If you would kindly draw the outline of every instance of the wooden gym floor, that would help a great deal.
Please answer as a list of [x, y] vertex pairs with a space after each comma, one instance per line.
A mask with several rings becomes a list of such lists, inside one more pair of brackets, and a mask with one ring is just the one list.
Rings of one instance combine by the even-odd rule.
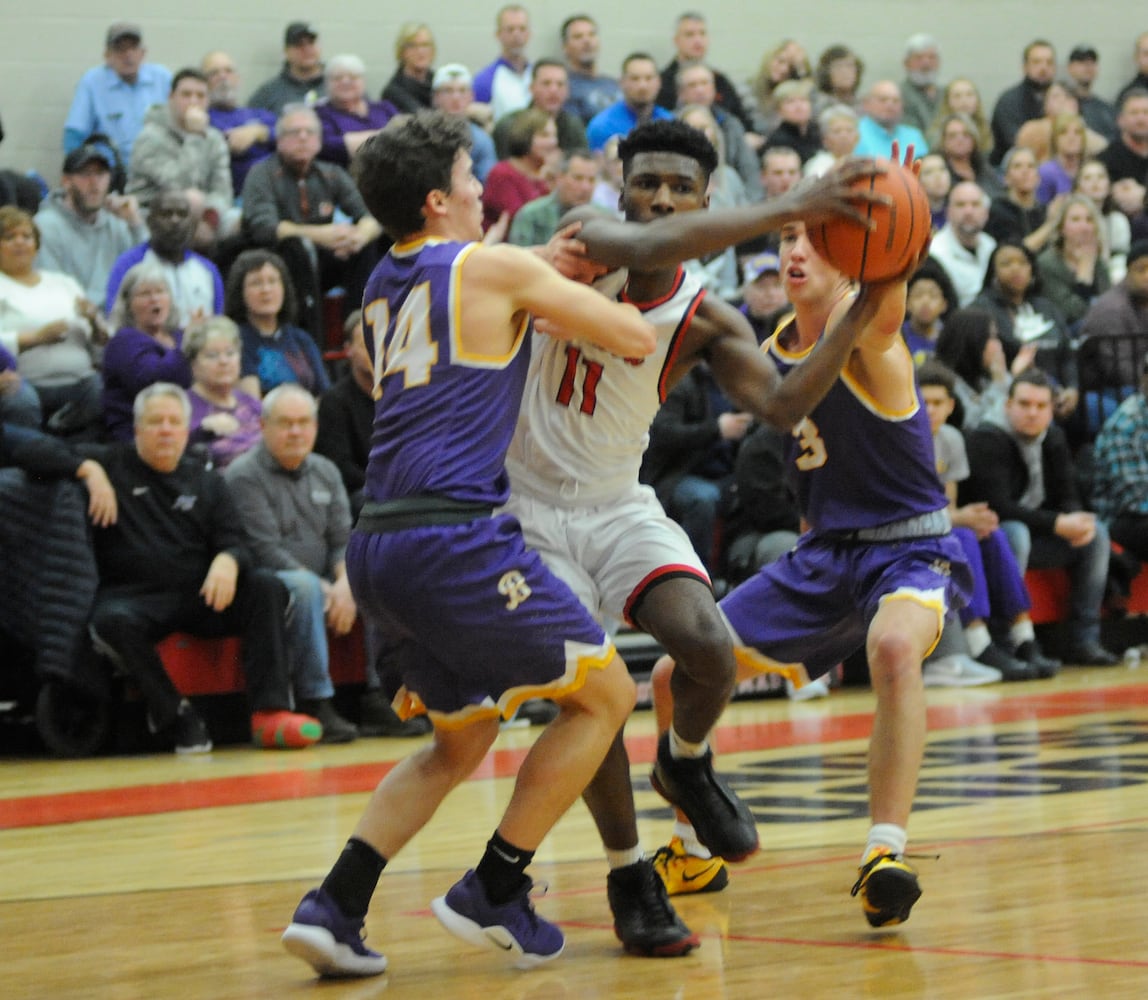
[[[590, 998], [696, 998], [821, 997], [946, 998], [1144, 997], [1148, 983], [1148, 672], [1068, 668], [1056, 680], [930, 693], [930, 742], [910, 833], [925, 893], [907, 924], [888, 933], [870, 930], [849, 892], [866, 828], [864, 761], [872, 699], [864, 689], [837, 690], [825, 701], [797, 704], [779, 698], [733, 704], [718, 732], [724, 765], [757, 814], [764, 849], [735, 870], [726, 892], [677, 899], [680, 915], [702, 936], [702, 947], [684, 959], [654, 960], [624, 956], [614, 938], [605, 897], [605, 867], [587, 812], [578, 804], [542, 846], [531, 873], [550, 885], [538, 908], [568, 932], [564, 956], [530, 973], [504, 968], [496, 954], [471, 950], [440, 929], [427, 904], [476, 861], [506, 799], [531, 730], [506, 730], [479, 773], [456, 792], [425, 832], [386, 871], [367, 922], [368, 941], [391, 959], [385, 977], [319, 984], [277, 941], [299, 897], [327, 871], [358, 816], [367, 792], [410, 742], [383, 739], [285, 754], [230, 746], [198, 760], [165, 755], [66, 761], [25, 758], [0, 760], [0, 997], [129, 1000], [159, 998], [243, 998], [560, 1000]], [[668, 837], [670, 813], [645, 780], [654, 747], [652, 714], [638, 711], [627, 729], [645, 847], [651, 851]]]

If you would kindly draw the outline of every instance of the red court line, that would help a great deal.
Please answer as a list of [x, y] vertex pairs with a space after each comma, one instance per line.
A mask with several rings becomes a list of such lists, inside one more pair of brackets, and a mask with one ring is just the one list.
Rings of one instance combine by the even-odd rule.
[[[13, 829], [244, 804], [370, 792], [396, 761], [293, 771], [8, 798], [0, 800], [0, 829]], [[989, 700], [974, 700], [956, 705], [930, 707], [928, 711], [930, 732], [959, 728], [1116, 711], [1148, 705], [1148, 685], [1139, 684]], [[727, 754], [866, 738], [873, 720], [869, 712], [846, 715], [823, 715], [719, 727], [717, 742], [721, 752]], [[477, 779], [510, 777], [517, 773], [527, 750], [495, 750], [473, 776]], [[652, 735], [626, 739], [633, 763], [652, 762], [656, 744]]]

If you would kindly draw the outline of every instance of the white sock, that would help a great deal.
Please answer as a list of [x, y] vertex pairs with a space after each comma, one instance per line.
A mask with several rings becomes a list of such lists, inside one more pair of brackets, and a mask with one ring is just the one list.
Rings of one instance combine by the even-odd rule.
[[1035, 639], [1035, 633], [1033, 624], [1031, 620], [1026, 618], [1014, 622], [1010, 629], [1009, 635], [1014, 647], [1014, 648], [1025, 642]]
[[606, 849], [606, 858], [611, 871], [630, 866], [642, 860], [645, 855], [640, 842], [632, 848], [621, 850]]
[[991, 643], [991, 636], [986, 624], [982, 623], [969, 626], [965, 629], [965, 636], [972, 656], [975, 660]]
[[869, 832], [868, 839], [862, 857], [863, 864], [875, 848], [884, 848], [897, 857], [904, 853], [907, 843], [907, 830], [895, 824], [881, 823], [872, 826]]
[[693, 827], [689, 823], [679, 820], [675, 820], [673, 831], [673, 835], [680, 839], [684, 848], [689, 855], [704, 859], [712, 858], [712, 853], [698, 840]]
[[697, 759], [704, 756], [708, 748], [708, 743], [704, 740], [699, 743], [691, 743], [683, 740], [671, 725], [669, 732], [669, 747], [671, 755], [674, 759], [689, 758]]

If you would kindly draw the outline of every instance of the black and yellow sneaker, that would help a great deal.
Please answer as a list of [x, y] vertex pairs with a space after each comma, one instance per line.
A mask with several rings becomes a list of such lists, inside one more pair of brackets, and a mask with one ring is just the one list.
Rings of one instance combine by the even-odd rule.
[[653, 866], [665, 885], [668, 896], [721, 891], [728, 884], [729, 878], [726, 863], [720, 857], [700, 858], [687, 852], [681, 839], [675, 836], [668, 845], [658, 848], [653, 857]]
[[876, 927], [894, 926], [908, 919], [912, 907], [922, 894], [916, 871], [897, 856], [890, 853], [884, 848], [875, 848], [870, 853], [865, 862], [859, 869], [859, 876], [851, 891], [852, 896], [860, 895], [864, 913], [871, 926]]

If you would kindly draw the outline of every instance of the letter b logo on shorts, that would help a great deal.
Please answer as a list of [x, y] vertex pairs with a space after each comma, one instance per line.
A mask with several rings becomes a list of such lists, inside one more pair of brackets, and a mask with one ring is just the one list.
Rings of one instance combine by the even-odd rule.
[[520, 571], [515, 570], [505, 573], [500, 579], [498, 585], [498, 592], [507, 597], [507, 609], [513, 611], [530, 597], [532, 592], [524, 577]]

